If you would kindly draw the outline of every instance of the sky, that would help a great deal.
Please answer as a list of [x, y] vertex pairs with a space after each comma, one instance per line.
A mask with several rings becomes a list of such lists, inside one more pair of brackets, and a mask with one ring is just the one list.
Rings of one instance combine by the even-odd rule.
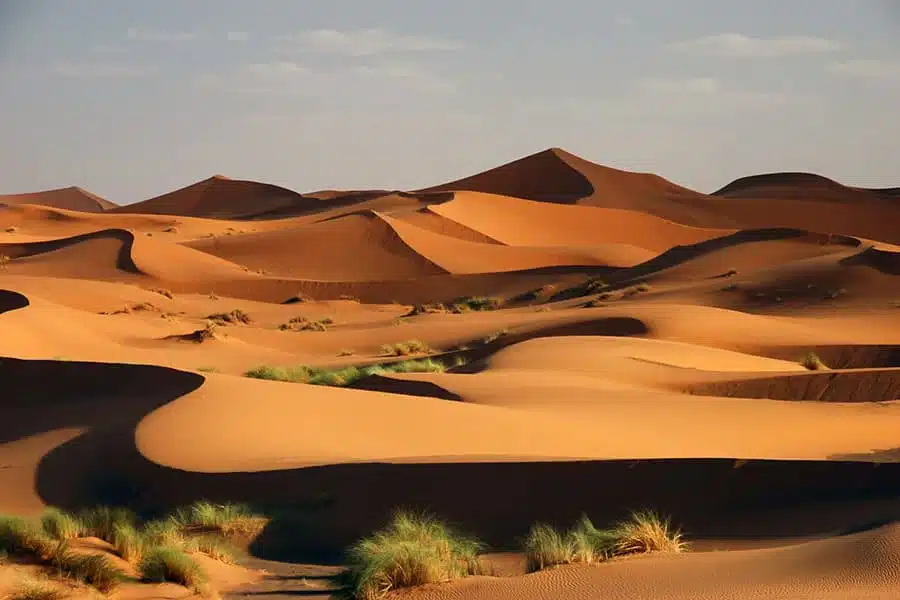
[[77, 185], [121, 204], [144, 200], [216, 174], [274, 183], [302, 192], [324, 189], [414, 189], [457, 179], [550, 147], [560, 147], [594, 162], [621, 169], [656, 173], [685, 186], [709, 193], [738, 177], [770, 171], [814, 171], [853, 186], [900, 187], [900, 0], [678, 0], [153, 0], [0, 0], [0, 194]]

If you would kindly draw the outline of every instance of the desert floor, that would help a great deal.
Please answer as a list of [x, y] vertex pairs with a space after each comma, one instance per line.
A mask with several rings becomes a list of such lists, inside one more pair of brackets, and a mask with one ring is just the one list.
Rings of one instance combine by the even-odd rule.
[[[743, 178], [707, 195], [655, 176], [606, 168], [554, 148], [471, 177], [424, 190], [325, 191], [306, 193], [218, 176], [137, 204], [119, 206], [76, 188], [0, 197], [0, 512], [31, 516], [51, 505], [68, 509], [104, 504], [160, 512], [200, 499], [293, 509], [297, 519], [274, 519], [248, 546], [247, 568], [218, 566], [216, 579], [225, 594], [324, 597], [344, 548], [381, 526], [396, 506], [425, 507], [490, 543], [496, 573], [403, 592], [413, 599], [803, 599], [896, 598], [900, 587], [900, 390], [900, 191], [851, 188], [815, 175], [781, 173]], [[681, 527], [693, 551], [561, 567], [526, 575], [515, 544], [537, 520], [565, 526], [583, 512], [605, 523], [644, 506], [662, 511]], [[319, 385], [247, 377], [248, 370], [296, 377], [300, 366], [333, 369], [426, 358], [447, 366], [426, 372], [367, 371]], [[184, 588], [134, 585], [113, 594], [131, 598], [187, 596]], [[0, 566], [0, 597], [15, 567]]]

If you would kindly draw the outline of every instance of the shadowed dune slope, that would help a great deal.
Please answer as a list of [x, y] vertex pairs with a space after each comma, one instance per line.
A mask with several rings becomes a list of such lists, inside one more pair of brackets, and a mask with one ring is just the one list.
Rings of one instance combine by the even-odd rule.
[[886, 188], [882, 189], [851, 187], [817, 174], [798, 172], [784, 172], [755, 175], [740, 178], [715, 191], [711, 195], [734, 199], [755, 198], [798, 200], [809, 200], [857, 203], [877, 202], [882, 203], [900, 200], [900, 188]]
[[0, 244], [0, 253], [11, 259], [3, 267], [6, 273], [23, 275], [118, 281], [131, 281], [142, 276], [162, 282], [175, 283], [198, 283], [250, 277], [242, 268], [219, 258], [182, 246], [146, 238], [136, 238], [131, 231], [120, 229], [109, 229], [72, 237], [42, 242]]
[[103, 198], [76, 186], [68, 187], [29, 193], [0, 195], [0, 204], [34, 204], [57, 208], [87, 212], [100, 212], [118, 207], [117, 205]]
[[279, 276], [306, 279], [342, 281], [405, 279], [440, 274], [447, 272], [409, 246], [386, 221], [375, 213], [363, 212], [295, 228], [194, 241], [186, 244], [191, 248]]
[[704, 553], [623, 560], [595, 566], [573, 566], [553, 569], [522, 577], [477, 577], [417, 590], [407, 597], [418, 600], [534, 600], [550, 598], [564, 598], [576, 600], [718, 600], [723, 598], [798, 600], [889, 600], [895, 598], [900, 585], [900, 523], [851, 535], [770, 549]]
[[116, 213], [162, 214], [184, 216], [229, 219], [246, 219], [275, 210], [306, 205], [317, 206], [319, 201], [306, 199], [300, 194], [291, 190], [270, 184], [243, 180], [233, 180], [220, 175], [216, 175], [212, 177], [157, 197], [114, 209]]

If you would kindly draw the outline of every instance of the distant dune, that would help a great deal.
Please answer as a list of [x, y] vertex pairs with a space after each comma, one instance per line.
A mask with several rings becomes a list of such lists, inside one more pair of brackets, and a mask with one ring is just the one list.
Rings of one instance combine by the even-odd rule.
[[86, 212], [99, 212], [116, 208], [117, 205], [79, 187], [72, 186], [61, 188], [29, 193], [0, 195], [0, 204], [34, 204], [57, 208]]

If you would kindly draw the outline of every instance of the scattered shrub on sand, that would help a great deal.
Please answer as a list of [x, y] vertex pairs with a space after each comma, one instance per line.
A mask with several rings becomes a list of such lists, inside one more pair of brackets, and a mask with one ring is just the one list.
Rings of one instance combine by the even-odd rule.
[[633, 513], [629, 519], [618, 523], [610, 530], [596, 528], [587, 516], [583, 515], [569, 531], [562, 533], [548, 524], [537, 524], [532, 527], [524, 543], [527, 572], [533, 572], [560, 564], [601, 562], [615, 556], [640, 553], [661, 552], [683, 552], [687, 547], [680, 532], [671, 530], [668, 520], [662, 518], [653, 511], [639, 511]]
[[89, 537], [95, 537], [113, 544], [117, 527], [134, 527], [137, 521], [136, 515], [126, 508], [101, 506], [83, 511], [77, 516], [82, 525], [82, 535]]
[[381, 345], [380, 350], [381, 354], [392, 356], [402, 356], [414, 354], [432, 352], [432, 349], [426, 344], [419, 340], [408, 340], [403, 342]]
[[509, 330], [505, 328], [503, 329], [483, 338], [482, 343], [486, 345], [492, 343], [497, 340], [509, 334]]
[[355, 351], [351, 349], [343, 349], [338, 352], [338, 357], [342, 357], [351, 356], [355, 354]]
[[11, 592], [6, 598], [9, 600], [59, 600], [67, 595], [64, 587], [58, 583], [50, 580], [46, 577], [37, 577], [29, 575], [21, 578], [15, 585]]
[[295, 367], [276, 367], [262, 366], [245, 373], [245, 376], [253, 378], [316, 385], [336, 386], [337, 387], [350, 385], [363, 378], [373, 375], [391, 373], [440, 372], [446, 371], [448, 367], [444, 363], [431, 359], [404, 360], [394, 363], [368, 365], [363, 367], [357, 366], [351, 366], [335, 369], [325, 369], [305, 366]]
[[574, 549], [570, 539], [551, 526], [543, 523], [533, 525], [524, 543], [524, 551], [526, 559], [526, 568], [527, 572], [533, 572], [553, 566], [573, 562], [574, 554]]
[[829, 368], [815, 352], [809, 352], [802, 358], [800, 362], [803, 367], [809, 370], [815, 371], [820, 370], [828, 370]]
[[217, 532], [227, 536], [240, 534], [245, 535], [255, 535], [259, 533], [267, 522], [266, 518], [252, 511], [250, 507], [242, 504], [218, 504], [206, 501], [198, 501], [188, 506], [180, 508], [172, 515], [172, 520], [185, 530]]
[[285, 331], [317, 331], [322, 332], [327, 331], [329, 326], [334, 324], [334, 320], [328, 317], [316, 320], [311, 320], [304, 317], [295, 317], [290, 319], [287, 323], [280, 325], [278, 329]]
[[204, 554], [216, 560], [232, 565], [235, 561], [236, 548], [226, 540], [220, 537], [212, 535], [205, 535], [192, 539], [192, 546], [196, 548], [196, 551]]
[[196, 369], [198, 372], [209, 373], [217, 373], [220, 371], [215, 367], [199, 367]]
[[616, 524], [612, 532], [615, 537], [614, 550], [615, 555], [657, 552], [666, 552], [677, 553], [685, 551], [687, 547], [680, 531], [671, 529], [669, 519], [661, 517], [658, 513], [650, 510], [634, 511], [628, 520], [622, 521]]
[[503, 299], [496, 297], [473, 296], [460, 298], [451, 303], [450, 310], [455, 313], [461, 313], [473, 311], [486, 311], [495, 310], [501, 308], [503, 304]]
[[151, 582], [171, 582], [179, 584], [193, 590], [199, 590], [207, 582], [207, 577], [200, 565], [180, 548], [172, 546], [157, 546], [147, 551], [139, 566], [139, 570], [144, 581]]
[[15, 233], [17, 230], [18, 229], [14, 226], [10, 226], [6, 228], [5, 227], [5, 232], [8, 233]]
[[83, 532], [83, 527], [80, 521], [75, 517], [55, 507], [50, 507], [43, 512], [40, 518], [41, 525], [44, 532], [52, 538], [59, 541], [73, 539], [79, 537]]
[[0, 254], [0, 267], [5, 266], [13, 259], [7, 255], [4, 254]]
[[164, 546], [183, 547], [186, 543], [186, 537], [179, 523], [174, 518], [170, 517], [148, 522], [142, 528], [141, 533], [146, 547], [159, 546]]
[[52, 564], [58, 571], [61, 576], [90, 585], [105, 593], [113, 589], [126, 578], [125, 573], [114, 566], [107, 556], [100, 554], [86, 554], [76, 553], [68, 549], [67, 542], [62, 542], [53, 554]]
[[146, 547], [145, 539], [142, 533], [137, 528], [130, 524], [122, 523], [117, 523], [113, 525], [112, 539], [110, 542], [119, 556], [126, 561], [132, 564], [137, 564], [141, 560]]
[[553, 566], [577, 562], [588, 563], [600, 562], [609, 558], [613, 553], [616, 537], [615, 531], [597, 529], [586, 515], [583, 515], [569, 531], [562, 533], [547, 524], [537, 524], [532, 527], [525, 542], [526, 567], [529, 573]]
[[241, 309], [235, 309], [227, 313], [217, 313], [207, 316], [206, 319], [218, 325], [235, 324], [250, 324], [252, 321], [251, 317]]
[[16, 516], [0, 516], [0, 551], [8, 555], [35, 558], [41, 560], [52, 552], [55, 543], [53, 539], [45, 533], [39, 524]]
[[441, 303], [428, 303], [424, 304], [420, 304], [414, 305], [412, 309], [402, 317], [407, 317], [416, 316], [422, 314], [442, 314], [450, 311], [447, 306]]
[[178, 233], [178, 229], [174, 226], [170, 226], [163, 229], [163, 232], [168, 233]]
[[219, 326], [212, 322], [209, 322], [202, 328], [186, 334], [176, 334], [168, 336], [166, 339], [195, 343], [202, 343], [210, 340], [214, 340], [220, 337], [218, 330]]
[[169, 299], [173, 299], [174, 297], [173, 293], [169, 290], [160, 288], [149, 288], [148, 291], [156, 293], [165, 297]]
[[548, 284], [522, 293], [510, 299], [514, 303], [530, 302], [551, 296], [557, 291], [558, 286], [552, 284]]
[[479, 541], [462, 535], [444, 523], [430, 516], [399, 511], [385, 528], [358, 542], [348, 550], [349, 569], [346, 578], [353, 596], [358, 599], [369, 600], [380, 598], [392, 590], [430, 583], [442, 582], [481, 573], [478, 556], [483, 547]]

